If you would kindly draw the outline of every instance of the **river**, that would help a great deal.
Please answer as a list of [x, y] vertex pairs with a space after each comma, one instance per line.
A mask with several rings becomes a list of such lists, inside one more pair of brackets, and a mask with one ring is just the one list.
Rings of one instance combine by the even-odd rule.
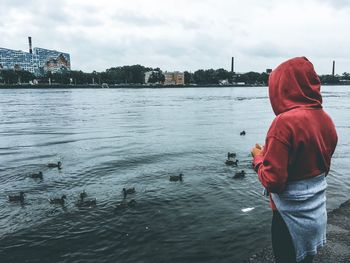
[[[262, 188], [251, 166], [250, 148], [257, 142], [263, 143], [268, 128], [274, 116], [270, 106], [266, 87], [237, 87], [229, 88], [112, 89], [0, 89], [0, 262], [203, 262], [240, 262], [270, 242], [269, 238], [271, 214], [267, 199], [262, 196]], [[336, 124], [339, 140], [328, 179], [327, 204], [329, 211], [349, 198], [350, 178], [347, 173], [350, 169], [349, 145], [350, 141], [350, 86], [328, 86], [322, 88], [325, 109], [331, 116]], [[136, 205], [117, 209], [117, 203], [124, 199], [121, 191], [125, 187], [135, 187], [137, 193], [127, 196], [127, 200], [135, 199]], [[96, 198], [97, 206], [81, 208], [76, 206], [79, 193], [85, 190], [89, 198]], [[7, 195], [21, 192], [26, 192], [24, 205], [7, 201]], [[224, 164], [228, 152], [235, 152], [239, 161], [238, 167], [229, 167]], [[47, 199], [67, 195], [65, 206], [50, 204]], [[46, 168], [47, 163], [61, 161], [63, 165], [61, 170]], [[169, 182], [169, 176], [183, 173], [183, 182]], [[29, 174], [43, 171], [43, 180], [33, 180]], [[245, 178], [233, 179], [234, 172], [246, 170]], [[247, 135], [239, 136], [244, 129]]]

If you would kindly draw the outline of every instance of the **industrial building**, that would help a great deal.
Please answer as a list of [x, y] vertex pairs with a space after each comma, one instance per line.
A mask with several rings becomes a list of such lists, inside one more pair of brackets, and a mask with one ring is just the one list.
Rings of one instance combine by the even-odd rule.
[[70, 54], [54, 50], [45, 49], [41, 48], [32, 48], [31, 37], [28, 37], [29, 43], [29, 52], [20, 51], [3, 48], [0, 47], [0, 69], [9, 70], [24, 70], [28, 71], [32, 73], [36, 76], [41, 76], [48, 72], [52, 72], [53, 73], [65, 71], [71, 69], [70, 60]]

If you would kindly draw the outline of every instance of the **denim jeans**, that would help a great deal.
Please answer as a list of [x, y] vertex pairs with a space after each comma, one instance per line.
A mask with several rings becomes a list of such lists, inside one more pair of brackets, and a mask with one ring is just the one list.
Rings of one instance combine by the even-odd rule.
[[[278, 211], [273, 211], [273, 215], [271, 229], [272, 243], [273, 251], [276, 263], [296, 263], [296, 258], [294, 246], [288, 229], [282, 217]], [[314, 256], [307, 256], [305, 259], [297, 263], [312, 263]]]

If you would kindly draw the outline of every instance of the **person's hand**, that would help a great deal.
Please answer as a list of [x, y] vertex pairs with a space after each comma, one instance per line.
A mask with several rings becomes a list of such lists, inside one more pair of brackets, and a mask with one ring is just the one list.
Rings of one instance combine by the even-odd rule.
[[263, 147], [262, 145], [257, 143], [256, 145], [255, 143], [255, 147], [252, 148], [251, 153], [253, 157], [257, 156], [258, 155], [262, 155]]

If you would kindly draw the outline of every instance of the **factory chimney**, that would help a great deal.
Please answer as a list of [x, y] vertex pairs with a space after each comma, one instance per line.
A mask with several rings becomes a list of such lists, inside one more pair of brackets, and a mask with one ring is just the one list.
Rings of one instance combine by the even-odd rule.
[[231, 73], [234, 73], [234, 57], [232, 57], [231, 64]]
[[29, 53], [32, 54], [32, 41], [30, 36], [28, 37], [29, 45]]
[[335, 61], [333, 61], [332, 72], [333, 77], [335, 74]]

